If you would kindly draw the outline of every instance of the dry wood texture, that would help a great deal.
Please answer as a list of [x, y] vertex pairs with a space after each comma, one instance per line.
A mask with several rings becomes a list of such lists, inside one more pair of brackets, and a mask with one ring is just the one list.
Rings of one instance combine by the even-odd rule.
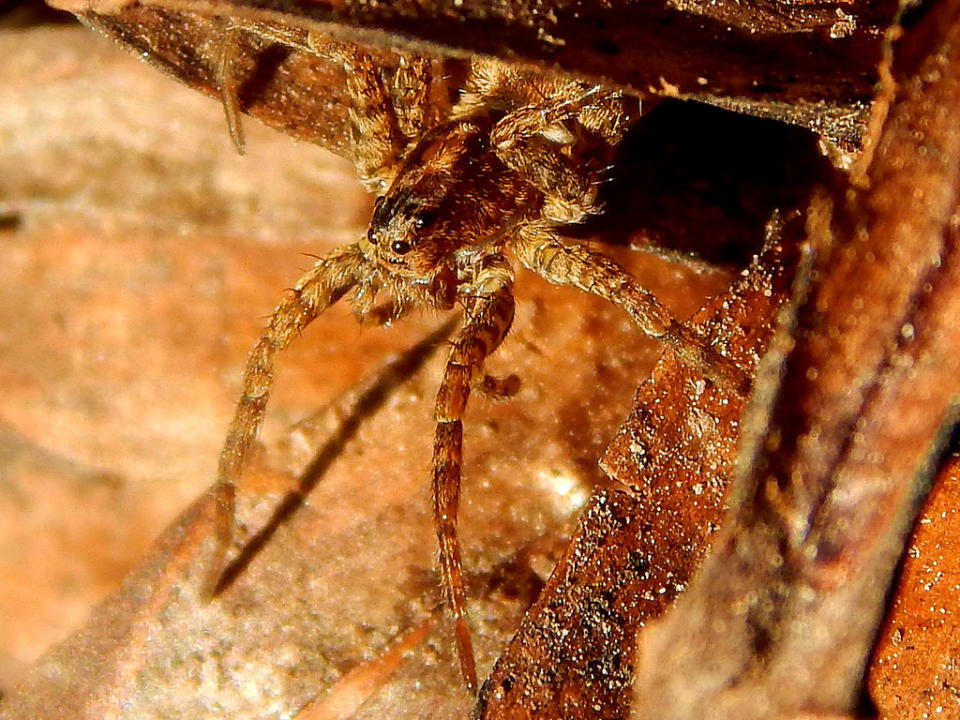
[[958, 390], [958, 327], [954, 320], [960, 300], [956, 215], [960, 182], [960, 130], [955, 121], [960, 95], [960, 3], [938, 3], [914, 22], [896, 47], [891, 86], [881, 102], [890, 102], [860, 188], [849, 190], [836, 201], [818, 197], [807, 213], [811, 269], [777, 382], [759, 386], [729, 517], [708, 561], [672, 613], [640, 636], [633, 718], [758, 717], [852, 714], [858, 709], [860, 682], [883, 611], [883, 603], [921, 499], [927, 491], [952, 422]]

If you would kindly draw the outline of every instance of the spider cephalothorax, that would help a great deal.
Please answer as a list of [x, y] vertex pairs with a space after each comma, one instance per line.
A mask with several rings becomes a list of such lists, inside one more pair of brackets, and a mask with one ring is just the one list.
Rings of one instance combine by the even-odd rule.
[[436, 128], [415, 145], [400, 159], [398, 171], [385, 193], [377, 199], [367, 236], [373, 255], [385, 272], [413, 281], [427, 277], [445, 262], [450, 262], [456, 252], [468, 249], [493, 249], [489, 242], [509, 223], [534, 211], [538, 195], [517, 173], [508, 167], [489, 148], [490, 123], [488, 116], [448, 122]]
[[[621, 92], [551, 74], [521, 73], [493, 60], [475, 59], [459, 100], [444, 119], [432, 123], [426, 87], [431, 81], [431, 61], [402, 53], [393, 77], [385, 80], [372, 57], [356, 45], [311, 36], [300, 48], [341, 64], [345, 68], [355, 160], [362, 184], [378, 194], [368, 232], [359, 242], [321, 257], [280, 304], [250, 356], [244, 378], [244, 390], [221, 457], [217, 487], [219, 553], [212, 566], [218, 575], [233, 534], [234, 488], [261, 423], [272, 378], [273, 357], [331, 304], [347, 296], [361, 317], [392, 318], [417, 305], [446, 309], [462, 304], [466, 320], [454, 339], [436, 401], [432, 482], [435, 525], [440, 548], [440, 568], [447, 604], [454, 618], [462, 672], [468, 687], [476, 687], [456, 526], [461, 470], [462, 417], [474, 380], [508, 332], [514, 315], [513, 285], [516, 262], [553, 282], [592, 292], [625, 309], [643, 331], [666, 342], [708, 378], [744, 389], [747, 380], [740, 370], [678, 322], [619, 265], [602, 255], [560, 240], [557, 229], [598, 211], [597, 191], [616, 146], [639, 107], [639, 101]], [[288, 44], [299, 42], [265, 27], [243, 28]]]

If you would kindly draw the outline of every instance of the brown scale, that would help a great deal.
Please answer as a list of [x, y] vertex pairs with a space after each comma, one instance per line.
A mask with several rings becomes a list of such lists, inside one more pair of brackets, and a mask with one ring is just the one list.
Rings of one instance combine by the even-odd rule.
[[514, 316], [513, 281], [516, 262], [552, 282], [594, 293], [625, 309], [643, 332], [663, 340], [708, 378], [743, 390], [748, 382], [743, 372], [678, 322], [617, 263], [582, 246], [562, 244], [556, 232], [559, 225], [578, 222], [599, 210], [595, 194], [615, 147], [639, 108], [637, 100], [622, 93], [556, 76], [522, 73], [493, 60], [474, 59], [462, 95], [448, 117], [429, 123], [430, 60], [401, 55], [397, 71], [386, 81], [372, 58], [357, 46], [311, 35], [306, 43], [273, 28], [248, 25], [229, 30], [224, 45], [221, 83], [230, 130], [239, 146], [241, 139], [230, 69], [235, 33], [250, 31], [342, 64], [346, 73], [355, 161], [362, 184], [378, 195], [369, 231], [361, 241], [323, 256], [278, 306], [247, 362], [242, 393], [221, 457], [216, 488], [218, 549], [210, 582], [216, 587], [234, 536], [234, 490], [262, 421], [271, 382], [274, 356], [330, 305], [346, 296], [361, 318], [390, 319], [417, 305], [447, 310], [460, 303], [467, 319], [453, 341], [434, 409], [437, 425], [433, 449], [432, 489], [441, 578], [446, 604], [455, 622], [457, 647], [464, 681], [472, 691], [477, 685], [456, 527], [462, 459], [462, 419], [473, 382], [481, 380], [483, 363], [505, 338]]

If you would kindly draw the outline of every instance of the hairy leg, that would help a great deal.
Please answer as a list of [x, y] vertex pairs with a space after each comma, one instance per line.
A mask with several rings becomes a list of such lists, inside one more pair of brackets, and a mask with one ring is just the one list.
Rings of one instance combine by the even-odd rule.
[[622, 137], [624, 131], [640, 111], [639, 98], [627, 95], [621, 92], [600, 91], [598, 86], [582, 82], [559, 73], [544, 73], [538, 69], [525, 69], [490, 58], [477, 57], [472, 60], [470, 74], [465, 84], [465, 91], [457, 110], [466, 115], [478, 106], [490, 105], [507, 108], [510, 113], [518, 113], [518, 118], [527, 115], [520, 125], [539, 133], [549, 125], [573, 118], [586, 130], [600, 136], [610, 145], [615, 145]]
[[529, 73], [494, 60], [476, 59], [472, 63], [464, 94], [454, 113], [458, 115], [467, 115], [489, 105], [506, 108], [507, 112], [494, 126], [490, 135], [490, 146], [499, 158], [545, 195], [544, 215], [553, 221], [565, 223], [581, 221], [587, 214], [597, 211], [597, 187], [605, 180], [607, 164], [630, 122], [639, 115], [639, 100], [617, 91], [606, 91], [595, 85], [588, 85], [558, 74]]
[[428, 115], [431, 85], [433, 73], [431, 61], [418, 56], [400, 54], [398, 64], [390, 82], [390, 90], [391, 104], [396, 113], [398, 126], [407, 143], [414, 142], [427, 131], [432, 123]]
[[500, 159], [545, 195], [543, 214], [551, 220], [564, 223], [579, 222], [587, 215], [600, 209], [597, 199], [598, 188], [607, 178], [607, 162], [611, 157], [629, 118], [623, 93], [599, 91], [596, 87], [586, 88], [575, 86], [572, 96], [551, 98], [538, 105], [522, 107], [503, 117], [491, 131], [491, 145]]
[[254, 35], [268, 41], [281, 44], [304, 51], [310, 52], [307, 32], [299, 29], [240, 19], [230, 18], [224, 20], [225, 24], [220, 44], [219, 63], [217, 70], [218, 88], [231, 138], [239, 154], [244, 154], [245, 144], [238, 95], [235, 61], [241, 50], [241, 39], [243, 34]]
[[235, 488], [248, 459], [249, 451], [261, 426], [271, 384], [275, 354], [286, 347], [323, 311], [338, 300], [360, 280], [366, 262], [357, 246], [347, 246], [319, 259], [307, 274], [303, 276], [275, 310], [248, 359], [243, 380], [243, 391], [235, 412], [219, 462], [217, 481], [214, 490], [215, 502], [215, 527], [217, 547], [205, 590], [209, 594], [215, 594], [233, 537], [235, 518]]
[[545, 223], [524, 226], [517, 234], [513, 247], [522, 265], [555, 284], [569, 285], [604, 298], [627, 311], [643, 332], [670, 345], [683, 360], [712, 380], [742, 394], [749, 389], [749, 378], [742, 370], [682, 324], [677, 322], [666, 308], [619, 264], [607, 257], [579, 245], [565, 245], [554, 235]]
[[435, 412], [437, 423], [434, 445], [432, 482], [435, 526], [438, 539], [441, 580], [448, 608], [455, 621], [457, 646], [463, 677], [469, 689], [475, 690], [478, 684], [470, 634], [466, 619], [466, 594], [462, 575], [460, 551], [456, 528], [461, 474], [462, 446], [462, 418], [469, 396], [472, 378], [481, 371], [485, 358], [498, 347], [508, 331], [514, 315], [514, 302], [512, 292], [512, 275], [504, 258], [491, 258], [490, 263], [478, 272], [473, 284], [478, 294], [464, 297], [467, 321], [453, 342], [443, 379], [436, 401]]
[[345, 71], [346, 87], [351, 101], [349, 116], [356, 168], [365, 188], [382, 195], [390, 185], [399, 169], [399, 161], [405, 149], [423, 133], [429, 99], [429, 89], [432, 75], [430, 62], [417, 56], [397, 53], [397, 65], [389, 80], [384, 80], [381, 66], [375, 57], [356, 44], [335, 40], [323, 35], [311, 33], [308, 38], [309, 49], [314, 54], [340, 64]]
[[239, 47], [240, 33], [246, 33], [311, 54], [337, 64], [344, 68], [346, 89], [350, 99], [349, 120], [355, 162], [361, 181], [368, 190], [382, 194], [394, 177], [399, 159], [406, 147], [423, 132], [429, 100], [429, 88], [432, 75], [430, 61], [413, 55], [398, 54], [397, 66], [388, 81], [383, 81], [381, 65], [374, 56], [358, 45], [333, 39], [323, 34], [256, 22], [237, 20], [227, 25], [221, 43], [218, 83], [230, 133], [236, 147], [242, 154], [244, 144], [237, 94], [234, 63]]
[[400, 127], [397, 113], [391, 100], [390, 89], [384, 85], [378, 65], [372, 56], [357, 45], [335, 40], [323, 35], [311, 34], [309, 38], [310, 50], [316, 55], [341, 65], [345, 73], [346, 87], [350, 100], [348, 114], [354, 153], [354, 162], [362, 183], [367, 190], [381, 195], [392, 181], [398, 169], [398, 161], [408, 142]]

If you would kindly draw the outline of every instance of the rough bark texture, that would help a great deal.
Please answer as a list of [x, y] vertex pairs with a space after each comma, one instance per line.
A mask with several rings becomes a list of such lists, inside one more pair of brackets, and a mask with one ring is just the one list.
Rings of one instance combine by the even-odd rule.
[[770, 717], [815, 713], [842, 715], [856, 711], [863, 675], [889, 587], [919, 505], [932, 478], [953, 417], [958, 390], [960, 271], [955, 220], [960, 186], [960, 130], [955, 121], [960, 101], [960, 4], [946, 2], [921, 16], [896, 46], [890, 106], [860, 188], [850, 190], [836, 202], [822, 196], [811, 205], [808, 218], [812, 272], [783, 356], [779, 380], [759, 384], [730, 515], [707, 563], [672, 613], [640, 635], [633, 718]]
[[[61, 0], [57, 5], [80, 13], [90, 23], [148, 56], [157, 67], [212, 95], [216, 93], [216, 70], [225, 18], [238, 18], [306, 30], [321, 30], [388, 49], [400, 45], [433, 55], [462, 58], [480, 52], [624, 86], [638, 93], [700, 99], [811, 127], [850, 147], [860, 135], [864, 113], [872, 97], [882, 36], [897, 7], [892, 0], [797, 5], [777, 2], [744, 5], [735, 2], [491, 3], [483, 1], [410, 3], [324, 2], [178, 2], [174, 0], [141, 3]], [[344, 107], [325, 64], [298, 51], [266, 48], [256, 38], [246, 37], [241, 55], [257, 68], [242, 85], [241, 104], [251, 114], [294, 135], [346, 147], [334, 136]], [[314, 94], [297, 93], [295, 88], [316, 84], [327, 86], [328, 91]]]

